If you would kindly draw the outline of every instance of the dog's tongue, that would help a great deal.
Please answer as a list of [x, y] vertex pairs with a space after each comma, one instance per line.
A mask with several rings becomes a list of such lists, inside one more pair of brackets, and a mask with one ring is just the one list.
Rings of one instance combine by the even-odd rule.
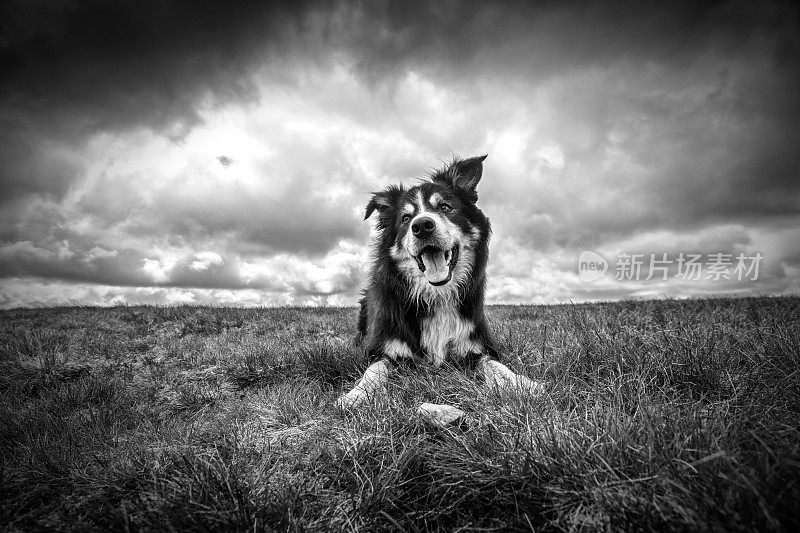
[[438, 283], [443, 281], [449, 276], [449, 268], [446, 262], [444, 252], [440, 250], [428, 250], [422, 253], [421, 258], [425, 268], [424, 274], [428, 281], [432, 283]]

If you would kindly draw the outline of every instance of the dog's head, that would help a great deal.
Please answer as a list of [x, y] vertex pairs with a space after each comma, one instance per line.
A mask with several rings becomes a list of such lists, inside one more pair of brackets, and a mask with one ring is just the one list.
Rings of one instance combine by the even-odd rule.
[[374, 194], [366, 208], [365, 219], [377, 211], [379, 215], [377, 227], [381, 234], [379, 245], [389, 256], [410, 282], [418, 295], [433, 295], [449, 293], [453, 287], [463, 286], [474, 271], [477, 263], [485, 264], [485, 251], [490, 229], [488, 219], [476, 205], [478, 199], [476, 188], [482, 176], [484, 155], [454, 162], [444, 169], [432, 175], [431, 180], [409, 189], [393, 186]]

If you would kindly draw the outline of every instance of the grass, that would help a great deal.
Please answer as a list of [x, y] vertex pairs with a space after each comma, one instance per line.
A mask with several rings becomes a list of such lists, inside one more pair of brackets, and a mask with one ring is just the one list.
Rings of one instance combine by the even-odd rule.
[[[555, 306], [493, 307], [488, 312], [510, 368], [547, 383], [549, 393], [539, 398], [490, 394], [477, 380], [451, 368], [400, 369], [386, 395], [367, 408], [344, 414], [334, 411], [333, 401], [357, 379], [366, 365], [366, 354], [349, 342], [355, 329], [356, 309], [137, 307], [13, 310], [0, 313], [0, 519], [2, 530], [347, 530], [362, 531], [493, 530], [799, 530], [800, 521], [800, 317], [800, 297], [672, 301], [667, 300]], [[414, 416], [415, 407], [424, 401], [458, 405], [479, 422], [469, 428], [445, 429], [430, 428]]]

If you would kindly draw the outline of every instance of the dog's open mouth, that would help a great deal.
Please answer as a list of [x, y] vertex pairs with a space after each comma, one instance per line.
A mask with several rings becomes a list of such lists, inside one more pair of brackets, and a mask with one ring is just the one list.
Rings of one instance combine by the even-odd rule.
[[429, 283], [435, 286], [443, 285], [450, 281], [453, 270], [457, 262], [459, 249], [457, 245], [449, 250], [443, 250], [439, 248], [431, 246], [425, 247], [415, 258], [421, 271], [422, 271]]

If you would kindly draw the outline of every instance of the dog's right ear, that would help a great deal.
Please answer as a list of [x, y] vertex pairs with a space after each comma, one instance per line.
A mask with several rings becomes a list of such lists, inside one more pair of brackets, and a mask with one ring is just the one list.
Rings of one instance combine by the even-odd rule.
[[388, 209], [396, 205], [402, 195], [403, 191], [401, 187], [391, 186], [383, 191], [374, 193], [366, 207], [364, 220], [368, 219], [376, 209], [380, 216], [387, 212]]

